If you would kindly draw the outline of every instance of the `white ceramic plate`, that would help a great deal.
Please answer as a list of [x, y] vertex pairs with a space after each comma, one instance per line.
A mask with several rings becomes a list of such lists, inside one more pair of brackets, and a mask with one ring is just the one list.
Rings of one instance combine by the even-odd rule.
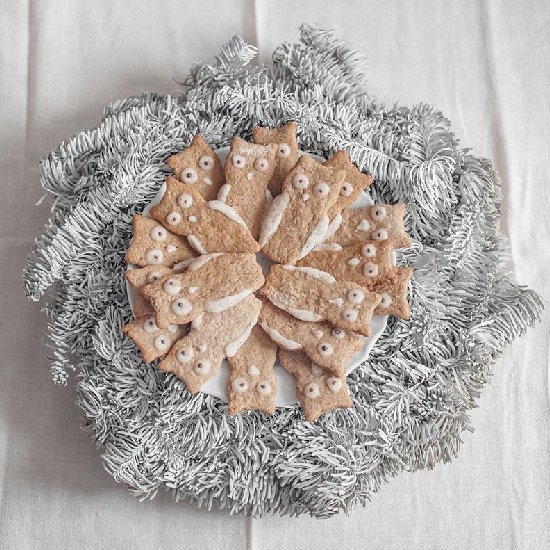
[[[351, 372], [367, 359], [374, 345], [385, 329], [387, 322], [387, 316], [373, 316], [371, 323], [371, 336], [365, 338], [363, 348], [352, 355], [347, 366], [347, 374]], [[298, 402], [293, 377], [284, 370], [277, 360], [274, 371], [277, 381], [276, 406], [288, 406]], [[226, 385], [229, 372], [229, 363], [224, 360], [218, 373], [201, 387], [201, 391], [226, 401]], [[150, 217], [150, 209], [159, 203], [166, 190], [164, 183], [152, 201], [143, 211], [143, 216]], [[374, 204], [367, 194], [363, 193], [351, 206], [351, 208], [359, 208]], [[272, 262], [259, 252], [256, 257], [266, 275]], [[133, 312], [134, 306], [133, 288], [126, 282], [129, 302]], [[223, 164], [229, 152], [229, 146], [216, 151]], [[318, 161], [323, 162], [322, 158], [315, 155], [309, 155]], [[128, 269], [134, 269], [138, 267], [128, 263]], [[392, 261], [395, 265], [395, 255], [392, 251]]]

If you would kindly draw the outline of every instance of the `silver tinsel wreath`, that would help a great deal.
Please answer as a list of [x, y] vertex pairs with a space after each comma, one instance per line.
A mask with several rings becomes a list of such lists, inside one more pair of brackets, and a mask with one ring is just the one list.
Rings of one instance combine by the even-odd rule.
[[[468, 413], [489, 377], [491, 366], [506, 344], [524, 332], [542, 312], [541, 301], [535, 293], [512, 282], [505, 268], [506, 240], [498, 234], [500, 184], [490, 162], [462, 149], [442, 114], [427, 104], [387, 109], [366, 91], [362, 58], [329, 32], [303, 25], [300, 43], [280, 45], [273, 54], [273, 67], [249, 65], [257, 50], [236, 36], [223, 47], [214, 64], [195, 64], [178, 95], [145, 94], [108, 105], [99, 128], [79, 133], [50, 154], [41, 164], [41, 184], [54, 198], [51, 217], [31, 254], [24, 274], [27, 296], [37, 301], [54, 282], [47, 309], [53, 380], [66, 385], [69, 369], [77, 372], [78, 403], [87, 427], [102, 448], [105, 467], [117, 481], [125, 483], [140, 497], [153, 497], [160, 488], [170, 488], [175, 498], [257, 515], [272, 513], [326, 517], [366, 502], [385, 480], [401, 471], [433, 467], [437, 462], [450, 460], [459, 450], [461, 431], [470, 428]], [[194, 134], [200, 131], [214, 148], [226, 146], [234, 134], [249, 137], [253, 125], [279, 125], [290, 120], [298, 121], [301, 148], [326, 156], [341, 148], [348, 150], [353, 163], [376, 178], [370, 192], [375, 201], [408, 203], [407, 229], [415, 245], [398, 255], [398, 264], [413, 266], [410, 321], [391, 319], [368, 361], [348, 377], [355, 407], [326, 414], [316, 423], [305, 422], [298, 406], [279, 409], [274, 417], [252, 412], [229, 417], [221, 400], [200, 393], [191, 397], [178, 379], [144, 363], [133, 345], [119, 330], [131, 317], [124, 281], [124, 253], [131, 237], [131, 217], [153, 198], [168, 171], [163, 159], [187, 145]]]

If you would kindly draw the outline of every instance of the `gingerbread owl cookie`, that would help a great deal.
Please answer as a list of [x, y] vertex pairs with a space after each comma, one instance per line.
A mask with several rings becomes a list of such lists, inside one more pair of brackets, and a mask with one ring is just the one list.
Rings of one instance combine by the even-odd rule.
[[252, 330], [250, 336], [237, 353], [228, 358], [230, 373], [227, 384], [228, 408], [229, 414], [234, 414], [246, 410], [255, 410], [262, 411], [268, 414], [275, 414], [275, 396], [277, 388], [277, 382], [273, 370], [277, 354], [277, 346], [265, 333], [260, 327], [256, 326]]
[[190, 245], [201, 254], [213, 252], [259, 252], [259, 246], [250, 233], [245, 223], [235, 210], [225, 203], [217, 200], [206, 202], [197, 189], [189, 184], [184, 184], [168, 176], [166, 182], [166, 191], [159, 204], [151, 208], [151, 215], [172, 232], [185, 237]]
[[370, 336], [370, 320], [375, 309], [381, 301], [381, 297], [354, 283], [337, 281], [332, 275], [309, 267], [299, 267], [288, 265], [273, 265], [260, 292], [270, 300], [274, 305], [301, 320], [313, 322], [326, 321], [339, 328], [366, 336]]
[[141, 266], [154, 265], [161, 265], [167, 267], [171, 267], [175, 264], [182, 261], [197, 256], [196, 252], [188, 243], [186, 239], [169, 231], [155, 220], [139, 215], [133, 215], [133, 236], [129, 247], [125, 255], [126, 262]]
[[281, 193], [283, 180], [296, 163], [298, 158], [298, 148], [295, 122], [291, 122], [278, 128], [273, 129], [257, 126], [253, 128], [253, 139], [255, 143], [263, 145], [275, 144], [277, 146], [276, 163], [274, 172], [269, 185], [269, 190], [274, 198]]
[[192, 320], [204, 311], [213, 313], [222, 311], [231, 307], [252, 294], [261, 287], [264, 281], [262, 271], [253, 254], [228, 254], [215, 253], [201, 256], [188, 266], [184, 272], [169, 274], [158, 281], [145, 286], [142, 291], [144, 296], [151, 304], [156, 314], [156, 322], [159, 327], [165, 327], [171, 324], [183, 324]]
[[176, 178], [183, 183], [193, 185], [206, 201], [215, 199], [221, 186], [224, 184], [224, 171], [220, 160], [218, 156], [210, 147], [201, 135], [197, 133], [192, 140], [190, 146], [180, 152], [169, 157], [166, 162], [174, 172]]
[[328, 209], [337, 201], [340, 189], [346, 175], [344, 171], [332, 169], [324, 166], [307, 156], [302, 156], [284, 180], [282, 193], [274, 199], [264, 217], [259, 242], [263, 253], [275, 262], [292, 264], [307, 255], [314, 247], [324, 239], [329, 225]]
[[268, 301], [264, 301], [258, 322], [261, 327], [279, 347], [292, 351], [301, 350], [315, 363], [338, 376], [344, 374], [350, 357], [363, 346], [365, 340], [361, 336], [331, 325], [325, 322], [314, 322], [302, 321], [278, 308]]
[[280, 350], [279, 357], [281, 366], [288, 372], [294, 376], [296, 383], [296, 392], [301, 404], [305, 419], [312, 422], [328, 411], [338, 408], [348, 408], [352, 407], [352, 401], [347, 383], [345, 374], [335, 376], [317, 365], [304, 353], [297, 351]]
[[225, 176], [226, 182], [217, 198], [232, 207], [244, 221], [254, 238], [258, 240], [263, 215], [272, 198], [267, 186], [272, 178], [275, 168], [275, 159], [277, 148], [276, 144], [265, 145], [251, 144], [235, 136], [232, 141], [230, 151], [225, 164]]

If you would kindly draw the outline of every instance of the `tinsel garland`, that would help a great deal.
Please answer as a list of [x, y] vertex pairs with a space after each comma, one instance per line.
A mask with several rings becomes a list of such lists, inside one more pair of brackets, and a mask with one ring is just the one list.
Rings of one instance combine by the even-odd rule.
[[[471, 429], [468, 413], [490, 375], [491, 367], [504, 348], [539, 317], [543, 306], [537, 294], [513, 282], [503, 266], [507, 257], [506, 240], [498, 233], [500, 182], [490, 162], [462, 149], [442, 114], [428, 105], [387, 108], [367, 92], [362, 57], [330, 32], [303, 25], [300, 43], [280, 45], [273, 54], [273, 66], [250, 66], [257, 50], [236, 36], [223, 47], [215, 63], [194, 65], [179, 95], [146, 94], [109, 104], [99, 128], [79, 133], [51, 153], [41, 164], [41, 184], [54, 198], [51, 217], [31, 252], [24, 275], [27, 297], [38, 301], [49, 287], [48, 334], [53, 355], [52, 372], [55, 382], [66, 385], [69, 370], [76, 370], [78, 399], [87, 427], [102, 449], [105, 467], [117, 481], [127, 484], [138, 497], [153, 497], [159, 489], [169, 488], [177, 499], [258, 515], [273, 513], [327, 517], [366, 502], [385, 480], [401, 471], [430, 468], [457, 455], [463, 430]], [[131, 217], [153, 198], [168, 171], [163, 159], [187, 145], [194, 134], [200, 131], [214, 148], [226, 146], [234, 134], [249, 138], [253, 124], [277, 126], [291, 120], [297, 121], [301, 149], [327, 156], [343, 147], [356, 165], [376, 178], [370, 192], [375, 202], [408, 203], [406, 227], [415, 244], [398, 255], [398, 264], [414, 267], [411, 294], [412, 318], [407, 321], [392, 318], [367, 362], [348, 376], [355, 407], [326, 413], [317, 423], [304, 422], [299, 406], [278, 409], [274, 417], [252, 412], [228, 417], [224, 402], [201, 393], [191, 397], [179, 380], [143, 362], [132, 343], [119, 330], [131, 317], [124, 281], [124, 253], [131, 237]]]

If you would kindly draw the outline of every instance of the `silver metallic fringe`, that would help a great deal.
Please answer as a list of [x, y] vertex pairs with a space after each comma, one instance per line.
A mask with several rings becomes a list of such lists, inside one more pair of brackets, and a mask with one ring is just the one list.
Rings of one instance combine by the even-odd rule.
[[[468, 415], [504, 346], [523, 333], [541, 314], [543, 304], [535, 293], [512, 282], [503, 267], [507, 244], [498, 233], [500, 183], [489, 161], [473, 156], [459, 145], [443, 115], [427, 104], [387, 109], [366, 91], [362, 57], [329, 32], [303, 25], [300, 43], [280, 45], [273, 54], [273, 67], [249, 65], [257, 50], [236, 36], [221, 50], [215, 64], [195, 64], [177, 96], [146, 94], [109, 104], [99, 128], [79, 133], [50, 154], [41, 164], [41, 184], [54, 198], [51, 217], [31, 253], [24, 275], [27, 297], [38, 301], [54, 282], [48, 310], [48, 336], [53, 353], [52, 376], [57, 383], [66, 384], [70, 368], [77, 373], [78, 402], [88, 428], [102, 448], [105, 467], [117, 481], [125, 483], [141, 498], [153, 497], [159, 489], [170, 489], [174, 496], [207, 508], [215, 506], [258, 516], [271, 513], [327, 517], [366, 502], [387, 479], [401, 471], [430, 468], [457, 455], [462, 430], [471, 429]], [[372, 174], [376, 180], [370, 192], [375, 201], [408, 203], [406, 226], [414, 241], [413, 247], [398, 254], [399, 263], [415, 268], [411, 292], [412, 320], [391, 319], [368, 362], [348, 377], [355, 407], [326, 414], [316, 423], [305, 422], [298, 406], [278, 410], [274, 417], [252, 412], [229, 417], [222, 401], [200, 393], [191, 397], [178, 379], [144, 363], [129, 340], [119, 330], [132, 317], [123, 281], [124, 254], [131, 236], [131, 216], [153, 198], [168, 171], [163, 159], [187, 145], [194, 134], [200, 131], [215, 148], [227, 145], [234, 134], [249, 137], [253, 124], [278, 125], [292, 119], [298, 122], [301, 148], [325, 155], [345, 147], [355, 164]]]

